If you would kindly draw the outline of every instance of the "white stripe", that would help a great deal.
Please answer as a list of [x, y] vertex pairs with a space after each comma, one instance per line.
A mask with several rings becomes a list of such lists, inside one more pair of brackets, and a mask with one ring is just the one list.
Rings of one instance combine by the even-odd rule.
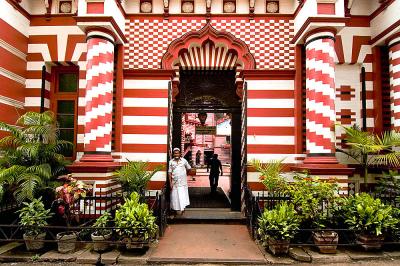
[[248, 90], [294, 90], [294, 80], [246, 80]]
[[314, 58], [310, 60], [308, 58], [306, 61], [306, 68], [311, 70], [320, 71], [324, 74], [326, 74], [330, 77], [334, 79], [335, 77], [335, 68], [330, 65], [329, 63], [326, 63], [319, 59], [315, 58]]
[[20, 58], [25, 61], [26, 61], [26, 57], [27, 57], [26, 53], [23, 52], [18, 49], [5, 41], [1, 39], [0, 40], [0, 47], [6, 50], [16, 56]]
[[168, 124], [168, 117], [166, 116], [123, 116], [123, 125], [158, 125], [167, 126]]
[[6, 77], [15, 81], [21, 84], [25, 85], [25, 83], [26, 79], [23, 77], [2, 67], [0, 67], [0, 75]]
[[92, 80], [94, 76], [98, 77], [101, 73], [102, 74], [112, 73], [114, 69], [113, 62], [106, 62], [104, 63], [100, 63], [97, 65], [93, 65], [90, 70], [89, 68], [86, 72], [86, 80]]
[[124, 82], [124, 89], [168, 89], [168, 86], [169, 80], [139, 80], [125, 79]]
[[317, 135], [321, 136], [326, 139], [330, 139], [332, 142], [334, 139], [334, 132], [332, 132], [330, 128], [324, 127], [324, 126], [320, 124], [317, 124], [313, 121], [308, 120], [310, 119], [306, 119], [306, 129], [310, 131], [311, 132], [315, 132]]
[[315, 143], [309, 142], [309, 140], [306, 140], [306, 144], [307, 150], [311, 153], [330, 153], [333, 152], [329, 149], [326, 149], [320, 146], [316, 146]]
[[294, 108], [294, 99], [248, 99], [247, 104], [248, 104], [248, 108]]
[[112, 103], [106, 103], [102, 105], [98, 105], [98, 106], [93, 108], [85, 114], [85, 121], [86, 123], [91, 121], [92, 120], [93, 120], [100, 116], [105, 116], [105, 114], [111, 114], [112, 112]]
[[21, 109], [23, 109], [25, 103], [8, 97], [0, 95], [0, 103], [3, 104], [15, 107]]
[[272, 136], [248, 135], [247, 138], [247, 144], [261, 144], [259, 145], [266, 144], [287, 145], [293, 145], [295, 142], [294, 136]]
[[42, 54], [43, 58], [43, 61], [48, 62], [52, 61], [52, 60], [48, 45], [46, 44], [28, 44], [28, 53], [37, 53]]
[[122, 143], [127, 144], [166, 144], [167, 142], [167, 136], [165, 133], [164, 135], [158, 134], [122, 134]]
[[324, 117], [328, 118], [332, 121], [335, 121], [336, 115], [335, 110], [333, 110], [328, 106], [321, 102], [316, 102], [313, 100], [306, 99], [306, 109], [310, 110], [308, 111], [313, 111], [318, 114], [322, 114]]
[[113, 153], [113, 155], [121, 156], [121, 159], [117, 159], [117, 161], [122, 162], [129, 160], [132, 161], [140, 161], [159, 162], [166, 162], [167, 160], [167, 153], [121, 153], [115, 152], [117, 153]]
[[73, 54], [71, 58], [71, 61], [79, 61], [80, 57], [81, 57], [82, 53], [87, 52], [87, 44], [85, 43], [77, 43], [74, 50]]
[[[25, 106], [28, 107], [40, 107], [41, 105], [41, 97], [25, 97]], [[49, 99], [45, 98], [44, 101], [44, 106], [45, 108], [49, 108], [50, 107], [50, 103]]]
[[392, 49], [391, 51], [390, 49], [389, 56], [391, 59], [395, 59], [400, 58], [400, 50], [394, 51], [394, 53]]
[[96, 140], [96, 138], [105, 136], [106, 135], [111, 133], [112, 131], [112, 122], [108, 123], [103, 126], [98, 126], [97, 128], [93, 129], [91, 129], [89, 133], [85, 133], [84, 136], [84, 144], [88, 144], [92, 141]]
[[108, 42], [104, 43], [102, 42], [96, 45], [92, 46], [92, 48], [87, 50], [87, 61], [90, 60], [91, 60], [95, 57], [100, 55], [101, 54], [111, 53], [112, 55], [114, 52], [114, 45], [110, 42], [106, 41]]
[[26, 79], [25, 85], [26, 83], [26, 88], [41, 88], [41, 86], [42, 80], [40, 79]]
[[308, 79], [306, 79], [306, 88], [308, 88], [313, 91], [321, 93], [326, 96], [328, 96], [332, 99], [335, 99], [336, 95], [335, 92], [335, 88], [331, 88], [330, 85], [326, 84], [325, 84], [321, 81], [317, 81], [313, 79], [312, 80]]
[[27, 70], [30, 71], [37, 71], [42, 70], [42, 65], [43, 67], [44, 63], [40, 61], [28, 61], [27, 64]]
[[168, 107], [168, 98], [124, 98], [123, 101], [123, 107]]
[[276, 127], [280, 126], [293, 127], [295, 123], [294, 122], [294, 118], [292, 117], [284, 117], [286, 118], [278, 117], [248, 117], [247, 120], [247, 127], [251, 126], [260, 127], [264, 126], [272, 127], [276, 126]]
[[95, 98], [98, 98], [100, 94], [101, 95], [106, 95], [107, 93], [111, 93], [112, 95], [113, 90], [113, 86], [112, 82], [108, 82], [104, 83], [100, 83], [96, 86], [91, 87], [88, 91], [87, 89], [86, 92], [85, 98], [88, 102]]

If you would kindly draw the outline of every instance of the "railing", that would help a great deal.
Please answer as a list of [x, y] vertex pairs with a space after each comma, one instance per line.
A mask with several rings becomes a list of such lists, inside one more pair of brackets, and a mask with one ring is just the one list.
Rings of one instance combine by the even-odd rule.
[[169, 207], [166, 187], [164, 187], [161, 191], [161, 192], [157, 194], [157, 204], [154, 208], [155, 214], [157, 217], [157, 223], [159, 227], [159, 235], [161, 238], [164, 234], [167, 226], [167, 220]]
[[253, 239], [256, 239], [257, 237], [258, 218], [261, 214], [261, 211], [257, 201], [252, 192], [251, 189], [246, 186], [245, 188], [244, 186], [244, 197], [245, 211], [244, 209], [248, 229], [250, 234]]

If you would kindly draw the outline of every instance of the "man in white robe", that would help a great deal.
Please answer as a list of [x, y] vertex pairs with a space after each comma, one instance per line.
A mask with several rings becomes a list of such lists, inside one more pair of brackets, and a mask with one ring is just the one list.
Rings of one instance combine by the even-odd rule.
[[187, 179], [187, 170], [191, 169], [191, 167], [187, 161], [187, 160], [181, 157], [180, 149], [174, 147], [173, 154], [173, 159], [170, 160], [168, 170], [168, 174], [170, 185], [171, 190], [170, 205], [171, 209], [182, 213], [186, 207], [190, 204], [189, 197]]

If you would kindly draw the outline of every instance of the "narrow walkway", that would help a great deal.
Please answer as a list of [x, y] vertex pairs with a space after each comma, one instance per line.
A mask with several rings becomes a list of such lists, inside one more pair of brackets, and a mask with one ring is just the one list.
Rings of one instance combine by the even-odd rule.
[[161, 239], [148, 261], [151, 263], [163, 262], [178, 263], [186, 262], [195, 263], [226, 263], [249, 264], [264, 264], [265, 262], [263, 255], [254, 242], [250, 237], [245, 225], [204, 224], [203, 224], [180, 224], [176, 225], [171, 225], [167, 228], [165, 236]]

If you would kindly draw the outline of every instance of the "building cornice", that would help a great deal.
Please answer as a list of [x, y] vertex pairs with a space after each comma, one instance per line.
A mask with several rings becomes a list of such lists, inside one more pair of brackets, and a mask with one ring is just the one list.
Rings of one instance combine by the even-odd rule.
[[15, 107], [16, 108], [20, 109], [24, 109], [24, 102], [19, 101], [5, 96], [0, 95], [0, 103]]
[[20, 58], [25, 61], [27, 60], [27, 54], [21, 51], [8, 43], [2, 39], [0, 39], [0, 47], [6, 50], [16, 56]]

